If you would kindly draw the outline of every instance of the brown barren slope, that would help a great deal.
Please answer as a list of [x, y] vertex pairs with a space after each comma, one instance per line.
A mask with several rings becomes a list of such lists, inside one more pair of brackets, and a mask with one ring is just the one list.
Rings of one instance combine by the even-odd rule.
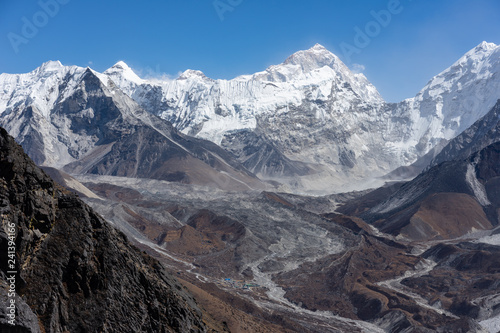
[[401, 229], [401, 234], [412, 239], [418, 240], [433, 239], [447, 239], [459, 237], [476, 230], [484, 230], [491, 229], [492, 225], [486, 216], [480, 204], [472, 197], [466, 194], [460, 193], [437, 193], [427, 197], [421, 204], [418, 210], [410, 219], [410, 224]]

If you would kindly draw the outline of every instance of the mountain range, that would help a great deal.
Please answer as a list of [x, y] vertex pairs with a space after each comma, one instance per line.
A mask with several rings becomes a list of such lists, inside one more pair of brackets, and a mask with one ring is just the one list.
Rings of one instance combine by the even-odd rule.
[[[296, 332], [497, 332], [500, 324], [499, 256], [500, 190], [500, 47], [484, 41], [428, 82], [416, 96], [397, 103], [387, 103], [363, 74], [352, 72], [340, 59], [319, 44], [289, 56], [284, 62], [257, 73], [228, 80], [214, 80], [195, 70], [187, 70], [174, 80], [143, 79], [122, 61], [103, 72], [51, 61], [26, 74], [0, 74], [0, 124], [13, 136], [33, 161], [65, 187], [78, 194], [92, 210], [38, 170], [3, 131], [0, 138], [5, 152], [0, 177], [5, 182], [2, 205], [9, 219], [17, 219], [23, 246], [24, 279], [32, 282], [32, 288], [19, 294], [27, 317], [27, 330], [36, 332], [36, 315], [44, 328], [75, 331], [76, 322], [90, 329], [108, 324], [69, 320], [68, 310], [77, 318], [85, 311], [78, 297], [92, 296], [93, 305], [107, 298], [115, 301], [115, 281], [100, 271], [100, 259], [83, 255], [91, 239], [108, 239], [136, 263], [135, 270], [152, 272], [137, 282], [133, 265], [124, 265], [122, 272], [139, 291], [147, 287], [169, 293], [170, 288], [183, 290], [148, 257], [140, 257], [108, 223], [125, 233], [136, 246], [158, 259], [195, 296], [198, 306], [187, 294], [168, 294], [188, 307], [173, 316], [184, 324], [162, 321], [155, 315], [143, 324], [147, 332], [160, 326], [177, 331], [194, 330]], [[43, 260], [43, 280], [64, 286], [52, 291], [61, 312], [50, 312], [39, 301], [32, 265]], [[53, 246], [65, 247], [59, 234], [69, 235], [76, 250], [65, 249], [53, 264], [46, 252]], [[73, 213], [85, 217], [72, 236], [66, 225]], [[176, 306], [152, 298], [155, 313]], [[109, 320], [125, 317], [116, 307], [110, 307]], [[58, 234], [46, 215], [62, 217], [55, 224]], [[137, 329], [137, 320], [131, 318], [124, 327]], [[24, 195], [31, 199], [26, 207], [18, 199]], [[96, 243], [93, 251], [101, 253], [107, 249]], [[111, 251], [108, 255], [122, 261], [122, 255]], [[47, 268], [62, 267], [63, 276]], [[108, 289], [101, 286], [104, 274]], [[137, 294], [134, 299], [150, 302]], [[126, 311], [135, 311], [128, 302]], [[70, 302], [66, 293], [76, 296]]]
[[[178, 131], [168, 122], [145, 111], [131, 99], [125, 95], [110, 81], [105, 85], [99, 74], [90, 69], [85, 69], [74, 67], [66, 68], [55, 62], [46, 64], [32, 73], [18, 77], [14, 76], [7, 76], [8, 81], [29, 81], [26, 90], [16, 89], [8, 103], [9, 107], [2, 113], [2, 124], [24, 147], [33, 160], [40, 165], [60, 168], [73, 173], [91, 173], [130, 177], [142, 177], [200, 184], [215, 184], [223, 188], [248, 189], [266, 187], [262, 182], [240, 165], [235, 158], [213, 143], [184, 135]], [[47, 98], [42, 98], [39, 94], [48, 89]], [[26, 91], [35, 96], [24, 96]]]
[[[339, 58], [318, 44], [307, 50], [294, 53], [282, 63], [252, 75], [244, 75], [231, 80], [212, 80], [199, 71], [187, 70], [174, 80], [163, 81], [141, 79], [122, 61], [102, 73], [75, 66], [63, 66], [58, 62], [48, 62], [28, 74], [0, 74], [0, 123], [18, 140], [37, 163], [48, 166], [62, 167], [85, 157], [92, 161], [111, 150], [110, 144], [137, 123], [156, 123], [153, 132], [168, 137], [169, 125], [162, 125], [154, 115], [171, 123], [178, 132], [214, 142], [232, 154], [233, 159], [227, 163], [235, 168], [235, 161], [260, 179], [281, 182], [291, 191], [308, 192], [336, 192], [367, 188], [375, 180], [399, 167], [411, 164], [458, 135], [495, 106], [500, 82], [498, 78], [500, 48], [493, 44], [484, 42], [467, 53], [454, 64], [435, 77], [414, 97], [395, 104], [385, 102], [375, 88], [363, 74], [351, 72]], [[107, 173], [134, 176], [136, 166], [109, 166], [116, 163], [109, 155], [101, 161], [107, 166], [79, 166], [89, 172]], [[115, 114], [104, 115], [101, 110], [115, 103]], [[167, 179], [183, 178], [174, 172], [155, 176]], [[112, 119], [106, 130], [98, 129]], [[103, 104], [97, 100], [102, 97], [109, 101]], [[118, 113], [123, 120], [116, 124]]]
[[[242, 76], [229, 81], [208, 79], [200, 72], [187, 71], [175, 80], [164, 82], [140, 80], [126, 64], [120, 63], [105, 72], [130, 96], [147, 110], [169, 120], [184, 133], [208, 139], [231, 151], [250, 170], [261, 177], [284, 181], [297, 190], [323, 189], [330, 192], [339, 186], [346, 190], [354, 183], [366, 188], [362, 182], [385, 174], [402, 165], [409, 165], [465, 130], [494, 106], [498, 96], [499, 49], [496, 45], [484, 42], [467, 53], [449, 68], [435, 77], [414, 97], [395, 104], [385, 103], [375, 87], [361, 74], [352, 72], [333, 54], [320, 45], [295, 53], [282, 63], [255, 74]], [[257, 144], [267, 149], [253, 150]]]

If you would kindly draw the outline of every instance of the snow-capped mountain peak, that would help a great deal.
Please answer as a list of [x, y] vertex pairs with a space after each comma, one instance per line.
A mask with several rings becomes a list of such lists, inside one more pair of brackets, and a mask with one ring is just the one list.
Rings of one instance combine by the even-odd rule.
[[74, 66], [64, 66], [58, 61], [48, 61], [29, 73], [19, 74], [0, 74], [0, 91], [3, 91], [0, 95], [0, 114], [5, 113], [9, 113], [19, 108], [23, 108], [31, 105], [47, 119], [54, 104], [59, 98], [61, 93], [60, 88], [64, 86], [72, 85], [75, 81], [79, 79], [80, 74], [84, 72], [85, 68]]
[[103, 82], [108, 85], [105, 75], [109, 79], [114, 82], [114, 84], [122, 89], [124, 93], [130, 96], [131, 92], [138, 86], [139, 86], [147, 81], [142, 79], [123, 61], [118, 61], [117, 63], [102, 73], [102, 77], [98, 75]]
[[123, 61], [118, 61], [116, 64], [111, 67], [112, 68], [124, 70], [130, 70], [131, 68]]
[[286, 59], [283, 65], [288, 65], [288, 64], [300, 66], [304, 72], [308, 72], [312, 70], [326, 66], [328, 66], [334, 69], [335, 64], [339, 62], [339, 58], [325, 48], [321, 44], [316, 44], [311, 48], [307, 50], [298, 51]]
[[[500, 71], [500, 47], [492, 43], [483, 42], [466, 53], [451, 66], [430, 80], [424, 88], [415, 97], [416, 101], [430, 98], [433, 99], [440, 95], [441, 103], [440, 109], [444, 107], [443, 103], [447, 103], [450, 96], [450, 102], [458, 99], [458, 95], [462, 95], [467, 96], [466, 100], [469, 100], [465, 109], [458, 110], [455, 108], [446, 108], [458, 116], [465, 114], [470, 114], [471, 109], [481, 110], [480, 112], [486, 113], [495, 103], [499, 96], [494, 87], [487, 85], [488, 80], [493, 79], [494, 73]], [[463, 124], [457, 123], [461, 131], [470, 126], [473, 121], [468, 121]], [[434, 114], [436, 110], [428, 110]], [[474, 115], [474, 119], [480, 118]]]
[[185, 71], [176, 79], [179, 80], [198, 79], [213, 81], [213, 80], [207, 77], [202, 71], [198, 70], [193, 70], [189, 69]]
[[41, 73], [42, 72], [49, 72], [60, 71], [64, 66], [62, 65], [60, 61], [48, 61], [44, 63], [39, 67], [34, 71]]
[[324, 46], [318, 43], [317, 43], [309, 50], [317, 50], [321, 51], [324, 50], [328, 51]]
[[477, 46], [469, 51], [451, 66], [450, 69], [456, 69], [456, 67], [461, 66], [468, 65], [474, 68], [470, 69], [477, 69], [477, 64], [482, 62], [486, 60], [498, 47], [495, 43], [488, 43], [484, 41]]
[[296, 52], [290, 56], [282, 63], [277, 65], [273, 65], [269, 67], [264, 71], [256, 73], [250, 77], [255, 80], [278, 82], [288, 82], [300, 80], [311, 80], [316, 81], [326, 79], [331, 79], [337, 75], [341, 75], [343, 80], [348, 76], [352, 76], [349, 70], [338, 57], [319, 44], [317, 44], [307, 50], [303, 50]]
[[117, 63], [102, 73], [107, 75], [114, 81], [119, 85], [118, 81], [130, 82], [136, 84], [141, 84], [145, 81], [139, 77], [124, 61], [118, 61]]
[[483, 41], [477, 46], [476, 47], [474, 50], [491, 50], [497, 47], [497, 45], [493, 43], [488, 43], [490, 42]]
[[284, 113], [290, 105], [301, 105], [305, 101], [327, 105], [330, 110], [317, 112], [317, 118], [332, 117], [331, 112], [340, 113], [346, 112], [355, 105], [363, 104], [380, 106], [384, 102], [375, 87], [361, 74], [354, 74], [344, 65], [340, 59], [320, 44], [316, 44], [311, 49], [299, 51], [287, 58], [283, 63], [271, 66], [264, 71], [248, 75], [243, 75], [231, 80], [213, 80], [205, 76], [203, 72], [195, 70], [186, 70], [176, 80], [160, 81], [129, 79], [123, 73], [123, 64], [104, 72], [119, 88], [146, 109], [172, 122], [175, 126], [186, 134], [195, 135], [219, 143], [227, 131], [250, 129], [255, 129], [258, 118], [266, 114], [272, 114], [279, 110]]
[[259, 81], [278, 83], [287, 83], [294, 86], [300, 82], [300, 86], [322, 86], [324, 95], [329, 93], [323, 89], [336, 90], [341, 90], [347, 87], [356, 95], [366, 102], [374, 104], [379, 104], [384, 102], [382, 98], [376, 89], [367, 79], [363, 74], [356, 74], [350, 71], [348, 67], [334, 54], [329, 51], [320, 44], [315, 44], [311, 49], [298, 51], [287, 58], [282, 64], [270, 66], [264, 71], [256, 73], [250, 76], [243, 76], [242, 79], [248, 79]]

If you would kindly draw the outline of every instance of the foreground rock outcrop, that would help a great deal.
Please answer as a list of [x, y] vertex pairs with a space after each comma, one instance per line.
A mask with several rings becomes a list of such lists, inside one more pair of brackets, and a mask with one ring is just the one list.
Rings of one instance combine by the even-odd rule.
[[[5, 332], [204, 332], [208, 330], [203, 322], [202, 313], [191, 296], [186, 293], [181, 285], [166, 272], [160, 263], [130, 245], [124, 235], [114, 229], [76, 196], [59, 187], [25, 155], [21, 148], [4, 130], [0, 128], [0, 210], [2, 225], [0, 229], [0, 331]], [[8, 261], [8, 224], [15, 224], [15, 261]], [[15, 326], [9, 325], [6, 310], [11, 299], [15, 299], [17, 309]], [[7, 278], [15, 270], [15, 298], [10, 297]]]

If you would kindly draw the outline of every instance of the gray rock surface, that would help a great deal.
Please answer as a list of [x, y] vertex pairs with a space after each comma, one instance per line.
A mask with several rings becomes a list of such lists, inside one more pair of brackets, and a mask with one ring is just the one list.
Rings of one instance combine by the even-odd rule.
[[[130, 245], [125, 236], [110, 226], [89, 207], [74, 195], [60, 188], [24, 154], [21, 148], [4, 130], [0, 128], [0, 211], [4, 229], [7, 222], [16, 224], [16, 289], [19, 296], [19, 332], [36, 332], [34, 312], [37, 316], [42, 331], [54, 332], [206, 332], [201, 313], [192, 297], [187, 294], [175, 279], [168, 274], [160, 263]], [[2, 273], [6, 273], [7, 251], [1, 251]], [[0, 246], [6, 247], [6, 236], [3, 232], [0, 236]], [[4, 301], [6, 290], [1, 287], [0, 292]]]

